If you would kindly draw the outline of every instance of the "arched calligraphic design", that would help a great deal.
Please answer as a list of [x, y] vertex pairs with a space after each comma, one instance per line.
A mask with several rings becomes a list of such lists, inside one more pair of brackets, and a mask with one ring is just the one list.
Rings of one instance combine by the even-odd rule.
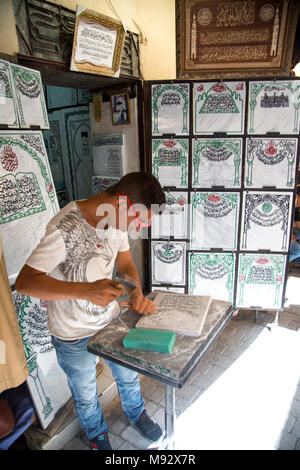
[[162, 283], [177, 285], [184, 285], [185, 281], [185, 258], [186, 244], [183, 242], [152, 242], [152, 283], [155, 284], [164, 284]]
[[242, 249], [247, 249], [247, 233], [252, 227], [251, 223], [261, 226], [270, 227], [280, 223], [280, 228], [283, 233], [281, 250], [285, 251], [287, 248], [287, 234], [289, 218], [290, 202], [290, 195], [269, 193], [248, 193], [245, 198], [243, 230], [242, 237]]
[[[189, 104], [189, 84], [158, 84], [152, 87], [152, 94], [153, 130], [153, 134], [161, 134], [163, 129], [168, 128], [167, 133], [180, 134], [188, 134], [189, 130], [189, 122], [188, 118]], [[172, 108], [180, 107], [182, 114], [182, 126], [178, 132], [175, 128], [169, 128], [168, 120], [170, 119], [170, 114], [164, 111], [164, 107], [166, 110], [168, 106], [173, 110], [172, 115], [176, 111]], [[163, 121], [164, 126], [161, 125]]]

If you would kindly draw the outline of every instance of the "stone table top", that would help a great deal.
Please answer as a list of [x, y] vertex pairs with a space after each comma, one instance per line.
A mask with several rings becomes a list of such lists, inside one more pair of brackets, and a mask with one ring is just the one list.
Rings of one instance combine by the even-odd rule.
[[[136, 324], [140, 318], [140, 314], [128, 309], [118, 318], [112, 322], [89, 339], [88, 346], [88, 351], [104, 358], [135, 370], [140, 373], [151, 377], [173, 386], [180, 388], [185, 382], [195, 367], [211, 345], [232, 317], [232, 307], [231, 303], [212, 299], [202, 332], [199, 337], [194, 337], [179, 335], [177, 333], [175, 344], [170, 354], [165, 354], [154, 352], [126, 349], [123, 345], [123, 339]], [[147, 298], [151, 298], [156, 292], [152, 292]]]

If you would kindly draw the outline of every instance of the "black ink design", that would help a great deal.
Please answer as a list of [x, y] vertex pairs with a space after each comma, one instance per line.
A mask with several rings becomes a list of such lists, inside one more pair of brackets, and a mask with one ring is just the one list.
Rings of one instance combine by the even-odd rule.
[[[66, 260], [60, 264], [59, 268], [65, 279], [72, 282], [88, 282], [87, 275], [87, 266], [91, 258], [100, 257], [105, 261], [106, 276], [110, 277], [110, 264], [113, 257], [113, 252], [109, 245], [109, 240], [103, 238], [99, 240], [94, 229], [86, 222], [79, 209], [77, 207], [58, 222], [57, 227], [61, 234], [65, 244], [66, 254]], [[76, 300], [80, 305], [87, 313], [95, 315], [103, 312], [103, 308], [83, 300]]]
[[16, 80], [16, 85], [20, 93], [30, 98], [37, 98], [40, 94], [40, 88], [38, 82], [33, 78], [28, 82], [24, 80], [21, 74], [18, 74]]

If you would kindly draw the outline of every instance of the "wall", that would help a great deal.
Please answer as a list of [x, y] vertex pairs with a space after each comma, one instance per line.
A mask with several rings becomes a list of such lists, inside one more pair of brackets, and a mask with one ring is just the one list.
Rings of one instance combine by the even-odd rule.
[[[53, 3], [59, 4], [67, 8], [75, 11], [78, 4], [116, 19], [121, 19], [128, 29], [141, 35], [143, 43], [140, 46], [141, 70], [145, 80], [172, 79], [176, 79], [176, 57], [175, 24], [175, 0], [56, 0], [52, 0]], [[18, 45], [13, 11], [12, 0], [0, 0], [0, 53], [8, 54], [12, 55], [18, 53]]]
[[136, 33], [142, 33], [143, 39], [143, 44], [141, 44], [141, 68], [143, 76], [145, 80], [168, 79], [172, 79], [176, 78], [176, 53], [175, 0], [79, 0], [53, 0], [54, 3], [60, 4], [69, 9], [76, 10], [76, 3], [80, 5], [114, 18], [121, 19], [128, 29]]
[[[101, 122], [96, 122], [94, 118], [94, 109], [93, 104], [90, 104], [90, 112], [91, 132], [92, 136], [104, 134], [116, 134], [120, 133], [124, 134], [126, 162], [126, 173], [137, 171], [140, 171], [139, 143], [138, 132], [137, 105], [137, 99], [130, 99], [131, 122], [130, 124], [120, 125], [112, 125], [112, 118], [110, 102], [104, 102], [102, 106], [102, 118]], [[138, 271], [139, 277], [143, 285], [144, 280], [143, 257], [143, 247], [142, 240], [138, 239], [139, 240], [129, 240], [133, 259]]]
[[10, 55], [14, 55], [18, 53], [18, 42], [15, 24], [15, 20], [12, 2], [12, 0], [0, 0], [0, 52], [4, 54]]

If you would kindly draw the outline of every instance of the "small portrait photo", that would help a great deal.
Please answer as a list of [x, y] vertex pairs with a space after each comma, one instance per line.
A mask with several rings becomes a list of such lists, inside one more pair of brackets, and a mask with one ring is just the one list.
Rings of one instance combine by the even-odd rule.
[[123, 93], [111, 95], [112, 120], [113, 125], [124, 124], [129, 124], [130, 122], [130, 108], [129, 97], [128, 92], [124, 92], [126, 93]]

